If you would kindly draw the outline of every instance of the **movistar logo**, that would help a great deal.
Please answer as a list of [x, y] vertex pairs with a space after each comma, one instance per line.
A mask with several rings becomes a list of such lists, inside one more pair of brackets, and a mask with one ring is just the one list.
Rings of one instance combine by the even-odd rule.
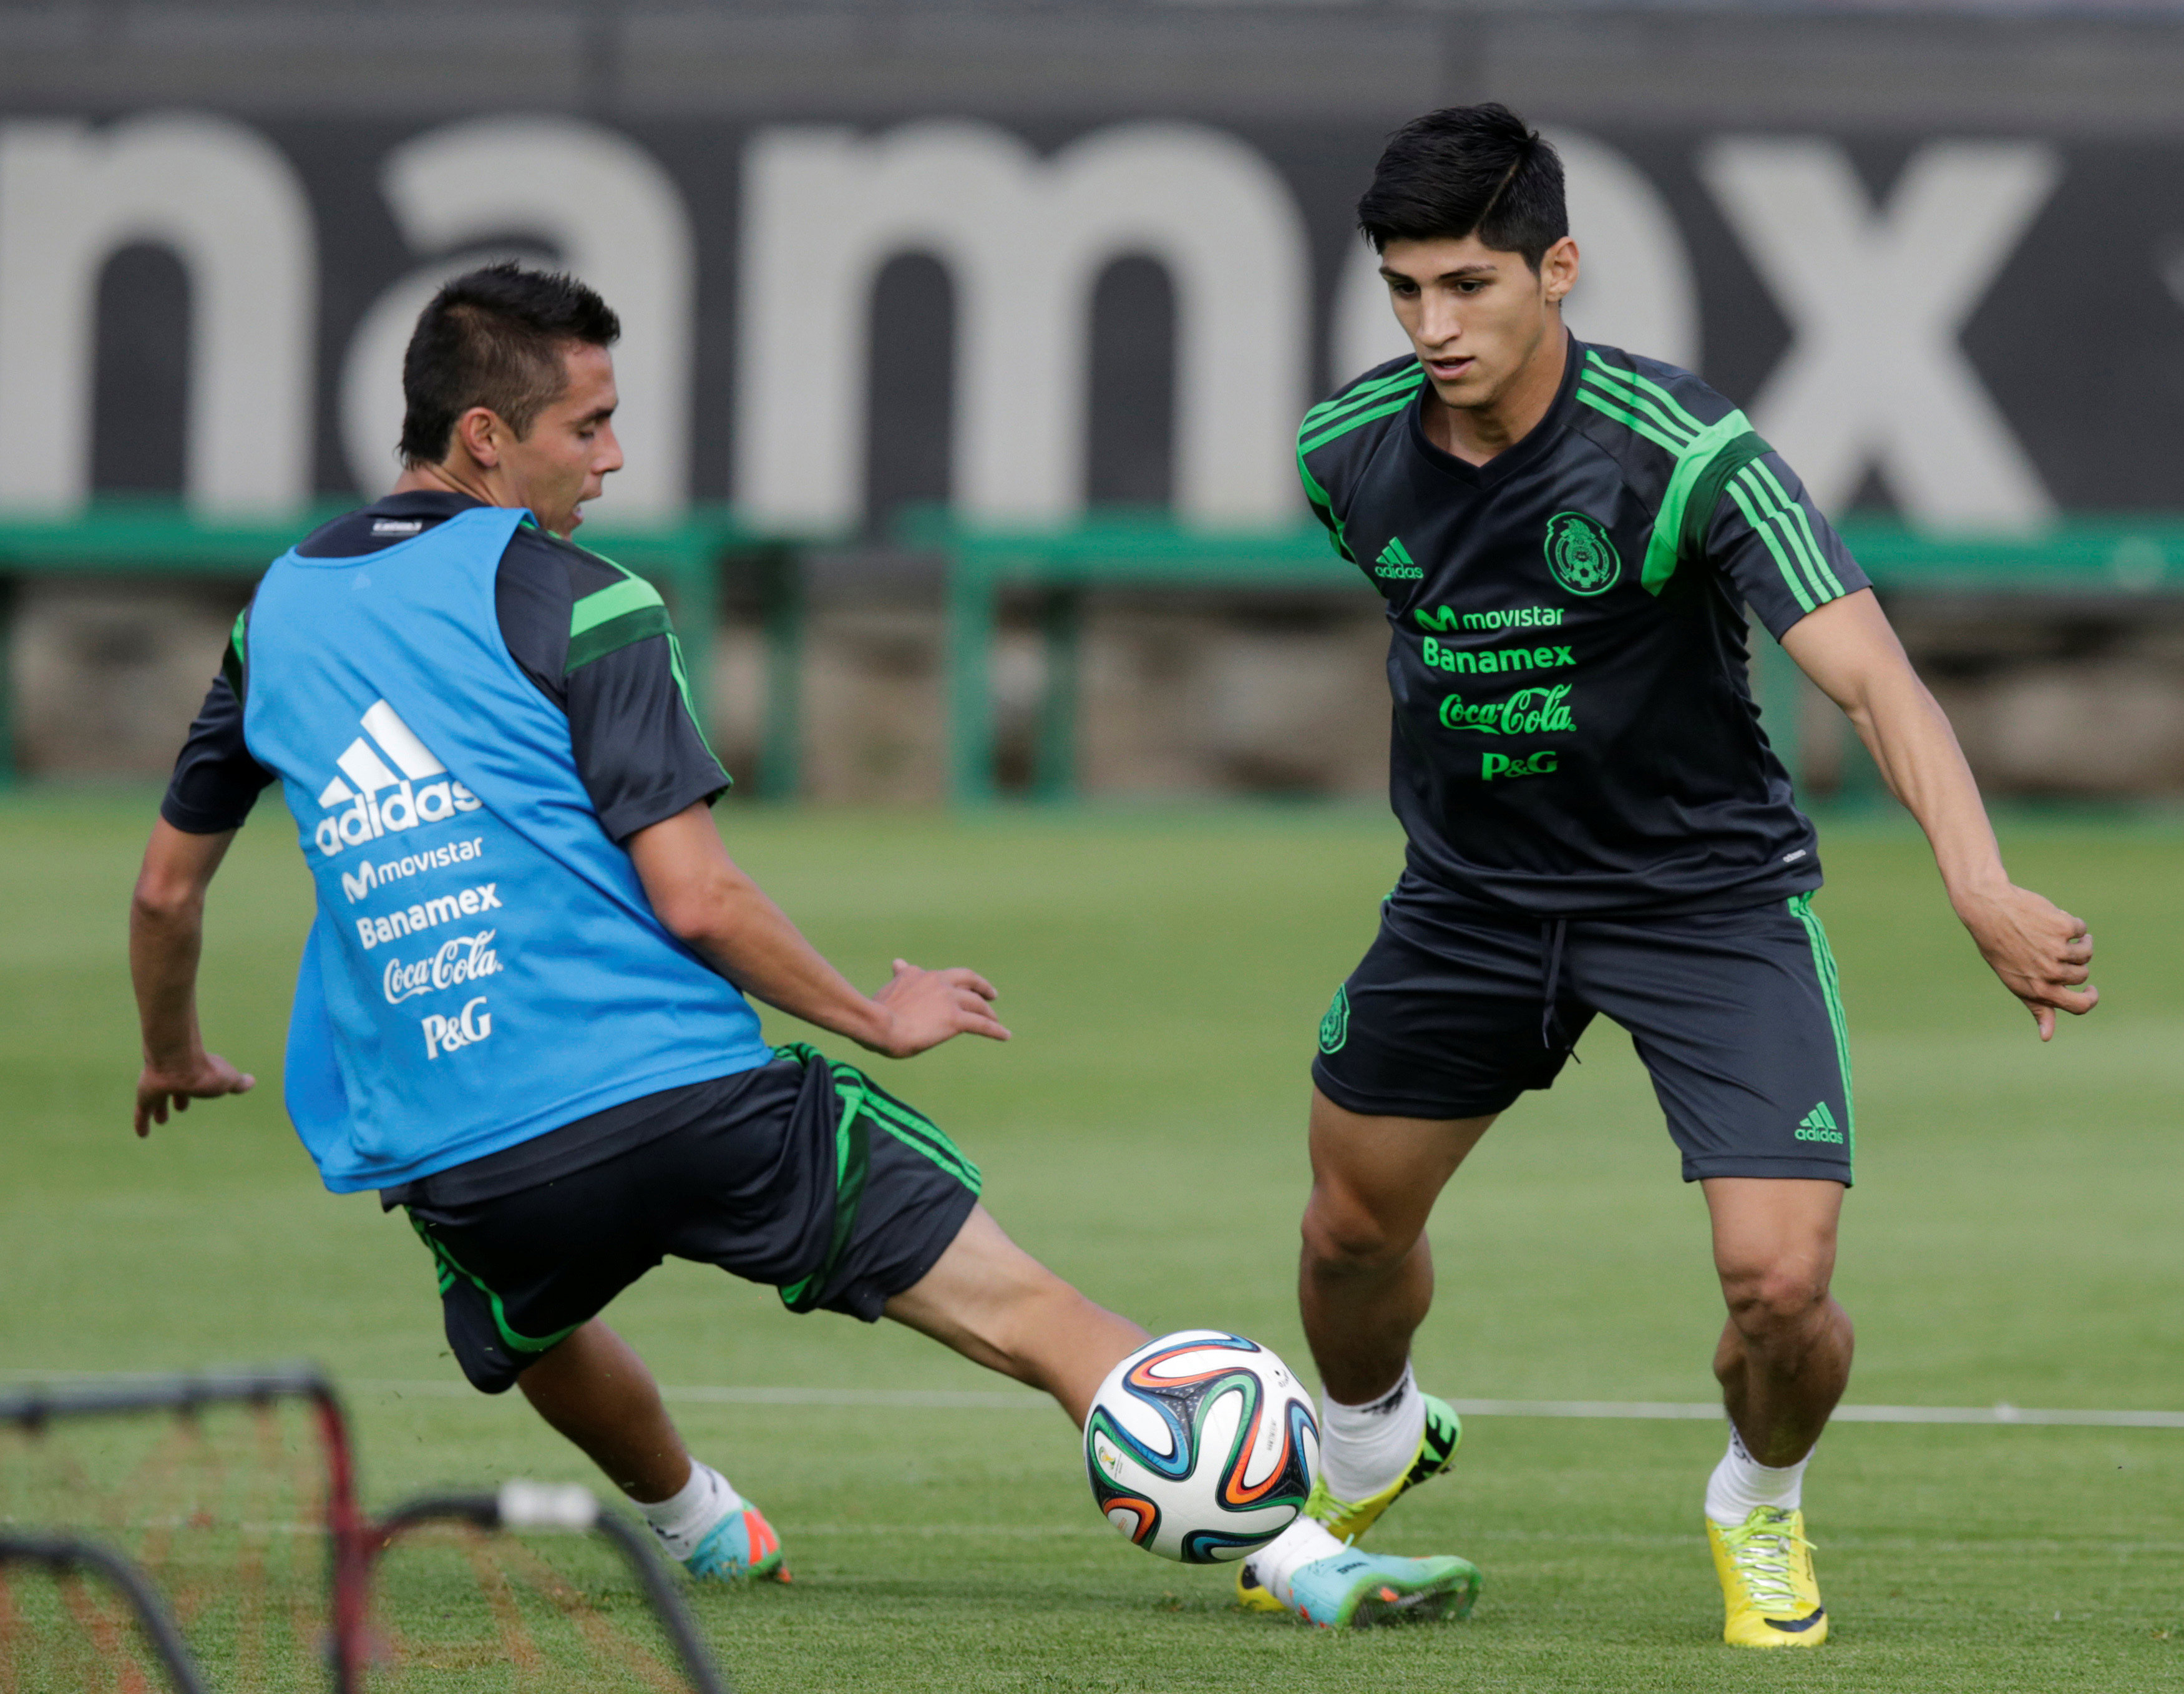
[[317, 846], [328, 857], [387, 834], [480, 809], [482, 802], [465, 787], [447, 776], [446, 768], [382, 698], [364, 713], [359, 725], [366, 733], [354, 739], [335, 760], [340, 772], [318, 797], [318, 805], [329, 810], [348, 802], [348, 810], [320, 821], [314, 833]]
[[1846, 1138], [1836, 1123], [1827, 1104], [1823, 1101], [1804, 1117], [1796, 1132], [1796, 1137], [1798, 1140], [1843, 1144]]
[[1376, 560], [1373, 573], [1376, 577], [1385, 579], [1423, 580], [1423, 571], [1412, 560], [1399, 537], [1390, 539]]
[[1424, 631], [1446, 632], [1457, 629], [1485, 631], [1511, 628], [1560, 626], [1563, 621], [1563, 608], [1532, 606], [1459, 613], [1449, 606], [1415, 609], [1412, 615], [1418, 627]]
[[1572, 733], [1575, 728], [1573, 714], [1565, 702], [1571, 693], [1571, 684], [1520, 689], [1502, 702], [1467, 702], [1457, 694], [1445, 697], [1437, 716], [1443, 727], [1497, 735]]

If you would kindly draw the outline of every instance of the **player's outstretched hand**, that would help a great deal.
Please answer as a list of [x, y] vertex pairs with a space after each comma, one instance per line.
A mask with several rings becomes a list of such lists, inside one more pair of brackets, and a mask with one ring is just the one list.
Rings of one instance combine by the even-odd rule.
[[899, 958], [893, 961], [893, 977], [872, 997], [887, 1015], [883, 1034], [864, 1045], [890, 1057], [904, 1058], [928, 1050], [960, 1034], [976, 1034], [998, 1040], [1010, 1039], [1010, 1032], [992, 1016], [989, 1005], [997, 995], [994, 987], [974, 971], [959, 967], [933, 971], [920, 969]]
[[1987, 962], [2008, 989], [2028, 1007], [2043, 1042], [2053, 1038], [2058, 1009], [2081, 1017], [2098, 1003], [2098, 990], [2088, 984], [2093, 944], [2086, 924], [2035, 892], [2005, 883], [2000, 892], [1962, 902], [1958, 913]]
[[256, 1077], [242, 1072], [217, 1054], [200, 1053], [189, 1065], [171, 1070], [146, 1064], [136, 1085], [134, 1119], [135, 1134], [146, 1138], [153, 1123], [166, 1124], [170, 1108], [177, 1112], [187, 1111], [191, 1100], [247, 1093], [255, 1085]]

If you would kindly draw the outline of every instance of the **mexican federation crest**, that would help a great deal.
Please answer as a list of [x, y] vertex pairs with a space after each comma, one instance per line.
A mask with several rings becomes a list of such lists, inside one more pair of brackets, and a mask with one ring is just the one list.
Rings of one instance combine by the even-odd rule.
[[1567, 510], [1557, 513], [1547, 523], [1544, 547], [1546, 559], [1557, 582], [1568, 591], [1581, 597], [1603, 593], [1618, 580], [1621, 561], [1607, 532], [1596, 520], [1580, 512]]

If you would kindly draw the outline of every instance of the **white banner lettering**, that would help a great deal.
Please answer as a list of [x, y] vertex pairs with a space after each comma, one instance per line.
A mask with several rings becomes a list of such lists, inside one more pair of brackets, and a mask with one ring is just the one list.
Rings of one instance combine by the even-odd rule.
[[1714, 142], [1702, 153], [1702, 171], [1796, 332], [1794, 344], [1749, 409], [1755, 427], [1780, 450], [1824, 509], [1851, 499], [1868, 469], [1877, 465], [1908, 516], [1935, 526], [2026, 527], [2052, 516], [2053, 504], [2034, 466], [1965, 356], [1958, 337], [2060, 176], [2057, 153], [2045, 143], [1946, 142], [1928, 144], [1910, 159], [1884, 209], [1873, 209], [1852, 164], [1837, 143], [1822, 139], [1736, 138]]

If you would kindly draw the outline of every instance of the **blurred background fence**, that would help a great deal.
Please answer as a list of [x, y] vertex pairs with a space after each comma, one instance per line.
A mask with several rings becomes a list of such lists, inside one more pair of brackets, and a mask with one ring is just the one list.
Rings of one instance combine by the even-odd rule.
[[[2173, 800], [2184, 781], [2184, 14], [2172, 6], [1550, 4], [845, 0], [811, 5], [577, 3], [455, 8], [348, 0], [58, 0], [0, 8], [0, 546], [6, 772], [17, 778], [157, 774], [170, 760], [254, 571], [321, 510], [380, 492], [393, 476], [401, 342], [430, 288], [482, 258], [513, 252], [578, 270], [622, 313], [623, 471], [583, 538], [668, 586], [721, 749], [748, 793], [903, 802], [1015, 794], [1375, 795], [1385, 779], [1379, 602], [1302, 522], [1289, 442], [1304, 405], [1401, 345], [1349, 214], [1386, 130], [1433, 104], [1503, 98], [1561, 144], [1586, 273], [1571, 306], [1578, 332], [1693, 366], [1746, 409], [1844, 524], [1991, 789], [2015, 795]], [[1858, 794], [1872, 779], [1830, 716], [1761, 641], [1764, 710], [1812, 792]]]

